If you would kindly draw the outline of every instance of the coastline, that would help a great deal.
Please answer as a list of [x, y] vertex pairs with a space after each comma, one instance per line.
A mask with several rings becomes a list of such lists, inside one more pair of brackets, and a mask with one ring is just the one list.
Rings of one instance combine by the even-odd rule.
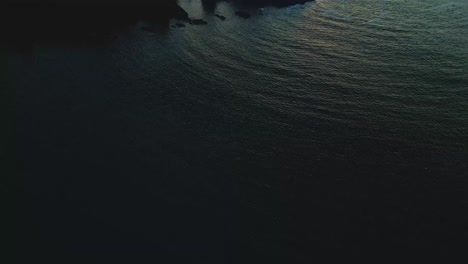
[[[114, 37], [120, 32], [140, 21], [150, 24], [158, 24], [167, 30], [170, 26], [170, 19], [176, 19], [181, 22], [172, 27], [184, 27], [186, 23], [192, 25], [206, 25], [207, 22], [196, 17], [191, 17], [189, 13], [180, 6], [177, 0], [156, 1], [152, 0], [138, 0], [134, 1], [124, 0], [117, 1], [105, 0], [92, 1], [88, 0], [67, 0], [63, 1], [55, 0], [8, 0], [0, 4], [0, 29], [3, 33], [3, 39], [1, 45], [11, 46], [16, 48], [25, 45], [26, 49], [32, 42], [63, 42], [76, 43], [88, 40], [102, 40], [106, 41]], [[284, 7], [314, 1], [312, 0], [260, 0], [254, 1], [230, 0], [239, 7], [235, 15], [242, 18], [251, 18], [251, 8], [258, 8], [266, 6]], [[220, 0], [201, 0], [202, 5], [215, 6]], [[223, 15], [217, 18], [223, 19]]]

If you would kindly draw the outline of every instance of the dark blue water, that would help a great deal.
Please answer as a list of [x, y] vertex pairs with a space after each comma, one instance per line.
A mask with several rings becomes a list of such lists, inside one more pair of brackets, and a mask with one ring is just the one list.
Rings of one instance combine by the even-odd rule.
[[[468, 4], [464, 1], [361, 1], [323, 0], [281, 9], [249, 10], [255, 15], [250, 19], [241, 19], [233, 13], [241, 8], [222, 1], [214, 9], [194, 0], [180, 3], [192, 17], [205, 19], [209, 25], [160, 30], [158, 26], [141, 23], [118, 35], [114, 40], [96, 45], [70, 45], [37, 43], [29, 53], [9, 57], [10, 70], [16, 87], [17, 136], [22, 198], [21, 245], [26, 251], [61, 262], [167, 263], [309, 263], [316, 252], [325, 249], [340, 249], [360, 254], [370, 250], [431, 248], [437, 253], [462, 247], [467, 234], [468, 104]], [[227, 17], [226, 21], [218, 20], [216, 13]]]

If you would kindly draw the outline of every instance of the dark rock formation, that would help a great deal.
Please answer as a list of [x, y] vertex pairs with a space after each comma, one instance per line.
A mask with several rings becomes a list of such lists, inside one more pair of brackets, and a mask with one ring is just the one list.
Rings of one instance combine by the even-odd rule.
[[[173, 18], [188, 22], [194, 25], [207, 25], [206, 21], [197, 19], [191, 20], [188, 13], [179, 6], [176, 0], [2, 0], [0, 4], [0, 31], [2, 35], [0, 43], [15, 42], [13, 46], [21, 42], [29, 42], [38, 40], [43, 41], [69, 40], [78, 41], [92, 37], [106, 38], [106, 36], [115, 36], [117, 32], [123, 30], [141, 20], [149, 24], [160, 24], [169, 29], [169, 20]], [[229, 0], [242, 8], [248, 9], [271, 5], [280, 7], [304, 3], [309, 0]], [[221, 0], [202, 0], [204, 7], [214, 14], [217, 3]], [[252, 14], [244, 11], [238, 11], [235, 15], [248, 19]], [[225, 20], [224, 16], [215, 14], [218, 19]]]
[[307, 2], [314, 1], [312, 0], [230, 0], [233, 2], [242, 3], [240, 4], [251, 6], [260, 7], [269, 6], [284, 7], [293, 5], [298, 4], [303, 4]]
[[243, 18], [247, 19], [251, 17], [250, 13], [249, 13], [245, 11], [236, 11], [235, 14], [236, 15]]
[[[39, 15], [37, 11], [47, 11], [44, 15], [59, 16], [63, 18], [67, 16], [74, 18], [80, 15], [82, 19], [89, 19], [88, 15], [94, 16], [99, 15], [101, 19], [105, 20], [109, 15], [112, 19], [116, 15], [124, 15], [124, 17], [133, 16], [145, 17], [150, 16], [154, 18], [164, 19], [173, 18], [188, 19], [188, 14], [177, 5], [177, 0], [4, 0], [0, 5], [2, 11], [2, 15], [8, 15], [8, 12], [15, 12], [23, 19], [34, 18], [30, 15], [36, 14]], [[47, 16], [38, 17], [38, 22], [47, 18]]]
[[189, 23], [193, 25], [204, 25], [208, 24], [205, 20], [201, 19], [192, 19]]
[[116, 32], [124, 29], [140, 20], [150, 23], [154, 23], [169, 26], [169, 19], [174, 18], [181, 20], [190, 21], [188, 14], [177, 4], [177, 0], [5, 0], [0, 2], [0, 30], [2, 34], [1, 42], [6, 42], [26, 40], [43, 40], [48, 41], [76, 39], [85, 39], [90, 37], [112, 35]]
[[[246, 6], [257, 7], [273, 6], [280, 7], [285, 7], [297, 4], [304, 4], [304, 3], [313, 1], [315, 0], [229, 0], [234, 3], [238, 3]], [[203, 4], [209, 6], [213, 6], [215, 2], [220, 2], [220, 0], [202, 0]]]
[[226, 20], [226, 17], [222, 15], [216, 14], [214, 15], [221, 20], [224, 20], [222, 21]]

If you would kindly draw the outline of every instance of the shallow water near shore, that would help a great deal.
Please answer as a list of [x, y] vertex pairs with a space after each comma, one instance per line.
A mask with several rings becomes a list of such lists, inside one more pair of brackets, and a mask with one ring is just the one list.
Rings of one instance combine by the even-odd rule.
[[[466, 235], [468, 147], [468, 4], [464, 1], [380, 1], [324, 0], [283, 8], [250, 9], [225, 2], [207, 6], [196, 0], [179, 2], [192, 18], [205, 19], [209, 25], [162, 29], [158, 26], [140, 23], [99, 45], [72, 45], [37, 43], [27, 53], [9, 55], [9, 67], [16, 90], [16, 125], [23, 222], [22, 247], [61, 262], [77, 256], [90, 260], [101, 259], [121, 263], [152, 263], [156, 260], [198, 263], [300, 263], [312, 259], [314, 250], [322, 248], [361, 251], [380, 245], [388, 247], [454, 249]], [[246, 19], [234, 15], [237, 10], [247, 10], [253, 17]], [[226, 16], [225, 22], [214, 14]]]

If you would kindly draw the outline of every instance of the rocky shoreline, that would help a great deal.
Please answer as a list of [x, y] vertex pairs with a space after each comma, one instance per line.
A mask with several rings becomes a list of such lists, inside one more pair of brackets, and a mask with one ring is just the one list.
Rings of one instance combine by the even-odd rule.
[[[207, 21], [191, 16], [179, 5], [177, 0], [7, 0], [0, 3], [0, 29], [3, 33], [4, 42], [13, 41], [20, 41], [24, 39], [80, 39], [91, 36], [106, 36], [141, 21], [160, 24], [169, 26], [169, 20], [174, 19], [181, 21], [174, 27], [181, 27], [184, 22], [191, 25], [206, 25]], [[233, 15], [246, 19], [252, 16], [252, 9], [267, 6], [283, 7], [308, 2], [314, 0], [229, 0], [240, 7]], [[204, 5], [210, 5], [214, 7], [219, 0], [201, 0]], [[213, 14], [219, 19], [223, 21], [227, 18], [224, 14]]]
[[[238, 3], [246, 6], [257, 7], [273, 6], [280, 7], [285, 7], [298, 4], [304, 4], [314, 0], [229, 0], [232, 2]], [[220, 0], [202, 0], [202, 2], [210, 3], [214, 3], [222, 1]]]

